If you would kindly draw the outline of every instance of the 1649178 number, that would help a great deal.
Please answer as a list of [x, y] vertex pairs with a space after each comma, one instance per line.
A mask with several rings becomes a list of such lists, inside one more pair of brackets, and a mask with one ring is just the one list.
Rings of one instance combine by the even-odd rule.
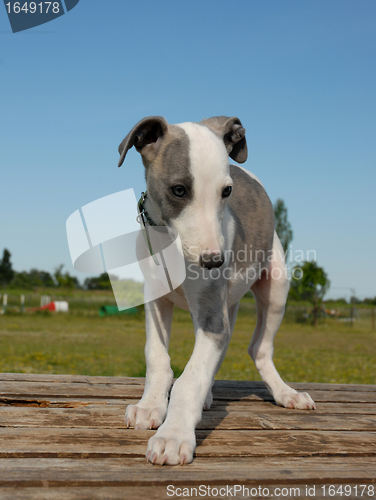
[[48, 13], [49, 11], [55, 14], [60, 13], [60, 6], [59, 2], [49, 2], [46, 1], [42, 2], [15, 2], [12, 7], [11, 1], [4, 5], [6, 5], [8, 13], [9, 15], [12, 11], [16, 14], [23, 13]]
[[336, 497], [336, 498], [344, 496], [345, 497], [351, 496], [351, 498], [359, 497], [370, 498], [374, 498], [375, 492], [375, 487], [373, 484], [355, 485], [349, 485], [327, 485], [321, 486], [323, 496], [326, 497]]

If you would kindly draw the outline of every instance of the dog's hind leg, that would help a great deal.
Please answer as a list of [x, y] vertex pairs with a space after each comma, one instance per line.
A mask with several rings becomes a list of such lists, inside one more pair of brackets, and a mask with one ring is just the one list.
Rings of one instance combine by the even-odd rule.
[[170, 358], [168, 354], [168, 350], [174, 305], [165, 297], [162, 297], [151, 302], [145, 305], [146, 325], [146, 338], [145, 355], [147, 368], [144, 393], [141, 400], [135, 405], [129, 405], [126, 410], [125, 421], [127, 427], [134, 427], [138, 429], [147, 429], [158, 428], [164, 420], [167, 412], [168, 396], [171, 386], [173, 378], [173, 374], [170, 364]]
[[305, 409], [315, 409], [315, 404], [308, 393], [299, 393], [290, 387], [282, 380], [273, 363], [273, 340], [283, 318], [289, 286], [283, 250], [278, 237], [275, 232], [273, 248], [273, 260], [268, 271], [263, 273], [261, 277], [251, 288], [256, 300], [257, 312], [257, 322], [254, 334], [248, 352], [255, 364], [264, 382], [273, 396], [277, 404], [288, 408]]

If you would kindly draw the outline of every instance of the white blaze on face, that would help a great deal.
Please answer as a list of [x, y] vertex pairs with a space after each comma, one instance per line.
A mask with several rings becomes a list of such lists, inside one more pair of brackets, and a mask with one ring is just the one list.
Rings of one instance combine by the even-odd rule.
[[182, 242], [185, 255], [189, 260], [197, 261], [203, 252], [213, 253], [224, 250], [224, 239], [221, 226], [226, 203], [222, 198], [222, 190], [228, 185], [232, 185], [232, 180], [229, 174], [229, 161], [227, 151], [222, 140], [218, 137], [205, 126], [192, 123], [178, 124], [187, 133], [190, 143], [190, 168], [193, 179], [193, 199], [175, 220], [173, 224], [178, 231]]

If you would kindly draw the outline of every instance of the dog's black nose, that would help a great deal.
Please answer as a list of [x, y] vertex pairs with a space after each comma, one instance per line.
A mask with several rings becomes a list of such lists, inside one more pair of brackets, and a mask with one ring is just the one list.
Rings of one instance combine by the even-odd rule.
[[200, 257], [200, 266], [208, 269], [217, 268], [221, 267], [224, 262], [224, 257], [223, 253], [219, 252], [204, 252]]

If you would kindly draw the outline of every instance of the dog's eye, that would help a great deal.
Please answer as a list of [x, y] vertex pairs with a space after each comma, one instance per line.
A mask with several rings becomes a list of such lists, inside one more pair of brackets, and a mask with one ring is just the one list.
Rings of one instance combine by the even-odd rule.
[[224, 198], [229, 197], [232, 191], [232, 186], [227, 186], [223, 189], [222, 193], [222, 197]]
[[174, 195], [181, 198], [186, 194], [186, 190], [184, 186], [180, 185], [178, 185], [173, 187], [172, 186], [171, 190]]

